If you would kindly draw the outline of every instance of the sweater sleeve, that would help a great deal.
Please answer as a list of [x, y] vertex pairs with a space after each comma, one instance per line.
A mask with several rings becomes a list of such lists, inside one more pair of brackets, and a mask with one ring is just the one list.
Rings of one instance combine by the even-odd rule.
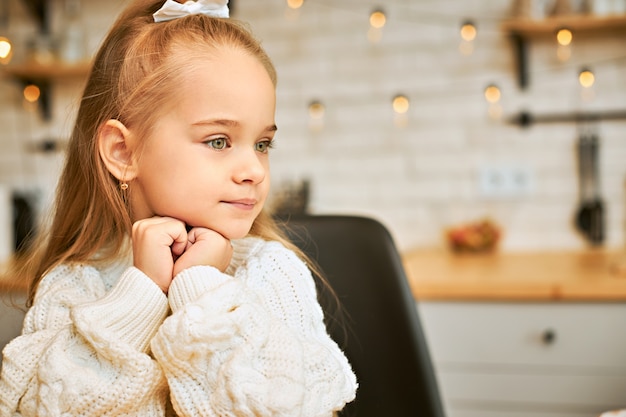
[[314, 281], [309, 270], [296, 255], [279, 244], [253, 239], [257, 246], [244, 253], [235, 253], [235, 257], [248, 257], [234, 261], [242, 265], [230, 276], [210, 267], [196, 266], [183, 271], [174, 279], [169, 292], [170, 303], [173, 313], [164, 323], [152, 342], [153, 353], [164, 369], [170, 387], [173, 405], [179, 416], [227, 415], [250, 416], [330, 416], [355, 397], [356, 379], [345, 356], [328, 334], [324, 325], [322, 309], [317, 301]]
[[140, 271], [132, 267], [125, 270], [112, 288], [107, 291], [98, 270], [92, 267], [63, 265], [48, 273], [40, 283], [33, 306], [27, 313], [22, 334], [5, 347], [0, 384], [0, 415], [29, 416], [125, 415], [139, 413], [146, 415], [164, 415], [167, 385], [159, 365], [147, 354], [149, 342], [168, 313], [167, 299], [156, 285]]

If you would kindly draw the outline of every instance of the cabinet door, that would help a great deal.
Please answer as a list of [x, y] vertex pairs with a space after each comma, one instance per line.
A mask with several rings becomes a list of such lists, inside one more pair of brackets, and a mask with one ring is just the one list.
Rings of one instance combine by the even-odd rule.
[[441, 363], [499, 364], [515, 364], [529, 366], [548, 366], [608, 368], [614, 371], [617, 367], [626, 374], [626, 303], [594, 304], [590, 303], [499, 303], [421, 302], [418, 306], [428, 339], [432, 342], [434, 361]]
[[626, 328], [626, 304], [609, 304], [561, 303], [489, 303], [421, 302], [418, 307], [431, 351], [445, 403], [451, 417], [470, 416], [477, 414], [485, 416], [490, 412], [502, 415], [518, 412], [532, 416], [575, 415], [594, 417], [601, 411], [626, 406], [626, 335], [622, 329]]

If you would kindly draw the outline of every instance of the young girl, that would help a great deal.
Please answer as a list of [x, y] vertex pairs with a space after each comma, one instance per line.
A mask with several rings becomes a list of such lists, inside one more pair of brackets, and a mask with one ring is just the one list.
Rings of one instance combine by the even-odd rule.
[[24, 322], [23, 334], [6, 346], [0, 382], [0, 416], [174, 416], [330, 416], [355, 397], [356, 379], [346, 358], [327, 334], [312, 275], [291, 245], [284, 241], [263, 209], [270, 185], [268, 154], [275, 132], [275, 71], [267, 55], [245, 29], [227, 18], [226, 1], [202, 0], [180, 4], [170, 0], [136, 0], [120, 15], [98, 52], [79, 109], [57, 195], [54, 217], [38, 254], [32, 259], [30, 307]]

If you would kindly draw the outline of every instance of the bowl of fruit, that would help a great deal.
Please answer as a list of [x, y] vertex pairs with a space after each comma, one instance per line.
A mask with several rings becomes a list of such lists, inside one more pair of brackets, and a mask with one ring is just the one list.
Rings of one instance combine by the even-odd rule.
[[462, 224], [447, 228], [445, 232], [446, 239], [451, 249], [456, 252], [484, 252], [493, 251], [497, 246], [502, 234], [500, 227], [495, 222], [487, 218]]

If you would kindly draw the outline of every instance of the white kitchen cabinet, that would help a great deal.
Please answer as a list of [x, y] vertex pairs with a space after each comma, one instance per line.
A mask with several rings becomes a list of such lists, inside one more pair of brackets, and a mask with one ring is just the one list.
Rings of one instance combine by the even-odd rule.
[[418, 308], [434, 364], [448, 417], [596, 417], [601, 411], [626, 407], [626, 303], [519, 302], [515, 303], [493, 302], [419, 301]]

